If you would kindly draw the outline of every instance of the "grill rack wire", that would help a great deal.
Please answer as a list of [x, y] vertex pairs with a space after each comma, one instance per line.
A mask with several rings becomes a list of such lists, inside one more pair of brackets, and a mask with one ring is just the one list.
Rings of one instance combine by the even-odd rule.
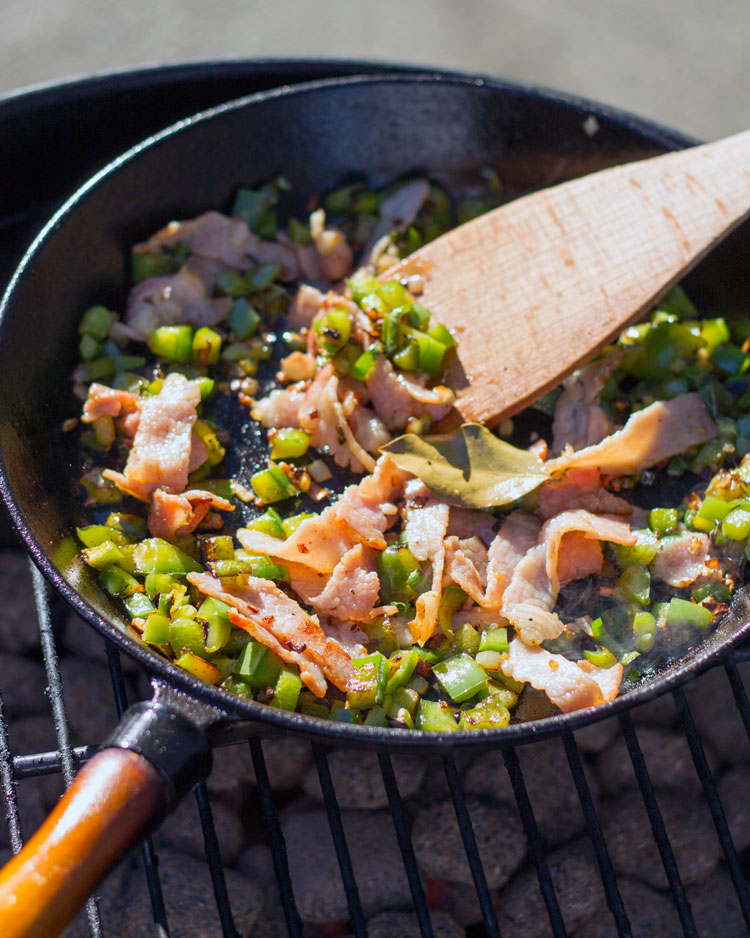
[[[65, 612], [50, 601], [49, 588], [37, 569], [30, 562], [41, 646], [48, 683], [48, 696], [59, 749], [27, 755], [14, 755], [10, 746], [0, 687], [0, 778], [12, 851], [17, 853], [23, 845], [16, 789], [26, 778], [60, 772], [67, 789], [79, 767], [97, 751], [94, 745], [71, 747], [55, 638], [56, 616]], [[683, 688], [678, 686], [672, 693], [680, 721], [747, 928], [750, 935], [750, 892], [714, 779]], [[684, 937], [699, 938], [696, 926], [630, 712], [624, 712], [618, 719]], [[618, 938], [630, 938], [632, 931], [573, 733], [565, 732], [561, 740], [584, 817], [587, 833], [596, 857], [614, 931]], [[303, 938], [303, 924], [295, 903], [284, 838], [265, 763], [262, 740], [256, 737], [241, 745], [249, 745], [256, 778], [257, 789], [289, 938]], [[554, 938], [564, 938], [568, 934], [547, 861], [546, 848], [535, 818], [516, 750], [510, 747], [502, 753]], [[357, 938], [367, 938], [367, 929], [325, 747], [311, 743], [350, 916], [350, 931]], [[386, 750], [377, 754], [416, 917], [423, 938], [434, 938], [430, 913], [391, 759]], [[488, 938], [500, 938], [500, 931], [455, 760], [447, 754], [442, 761]], [[232, 914], [206, 783], [200, 783], [194, 792], [205, 844], [205, 853], [216, 905], [216, 914], [224, 937], [240, 938]], [[150, 839], [141, 848], [155, 934], [161, 938], [171, 935], [159, 874], [157, 853]], [[717, 667], [723, 667], [741, 720], [750, 740], [750, 704], [737, 665], [750, 659], [750, 648], [744, 647], [731, 652]], [[129, 704], [118, 651], [108, 642], [106, 651], [116, 707], [119, 715]], [[103, 926], [95, 897], [85, 907], [91, 938], [103, 938], [108, 933]]]

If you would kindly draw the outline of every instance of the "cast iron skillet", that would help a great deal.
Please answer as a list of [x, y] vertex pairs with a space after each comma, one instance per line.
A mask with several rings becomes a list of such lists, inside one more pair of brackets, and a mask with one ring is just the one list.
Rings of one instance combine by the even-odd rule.
[[[0, 934], [55, 934], [126, 847], [153, 827], [210, 767], [210, 747], [228, 735], [286, 730], [354, 746], [385, 746], [405, 749], [482, 747], [513, 744], [575, 728], [645, 700], [693, 675], [750, 629], [744, 608], [737, 608], [699, 648], [644, 685], [599, 708], [490, 731], [441, 735], [333, 723], [280, 711], [234, 697], [201, 682], [155, 655], [125, 632], [125, 618], [71, 553], [70, 532], [80, 520], [80, 500], [75, 488], [75, 452], [57, 428], [71, 412], [69, 375], [75, 361], [76, 329], [82, 310], [99, 301], [121, 310], [125, 293], [128, 247], [173, 218], [189, 218], [211, 207], [225, 208], [238, 184], [252, 185], [283, 171], [293, 182], [297, 200], [289, 209], [301, 216], [307, 197], [359, 176], [378, 186], [408, 173], [423, 173], [455, 191], [476, 180], [482, 167], [494, 165], [511, 193], [546, 186], [610, 165], [693, 143], [674, 132], [592, 103], [518, 85], [450, 76], [388, 76], [331, 80], [258, 94], [208, 111], [171, 128], [130, 151], [93, 178], [54, 217], [23, 259], [0, 309], [0, 488], [14, 523], [41, 571], [83, 617], [154, 675], [154, 698], [130, 709], [104, 749], [87, 766], [41, 830], [0, 876]], [[689, 290], [706, 313], [741, 314], [748, 284], [745, 260], [749, 231], [744, 225], [690, 275]], [[265, 458], [253, 433], [245, 428], [237, 465], [245, 470]]]

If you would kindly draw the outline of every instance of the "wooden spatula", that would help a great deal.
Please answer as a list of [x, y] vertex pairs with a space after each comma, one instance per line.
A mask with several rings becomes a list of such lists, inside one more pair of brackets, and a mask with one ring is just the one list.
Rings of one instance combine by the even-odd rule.
[[663, 293], [750, 213], [750, 130], [717, 142], [611, 168], [517, 199], [446, 234], [408, 257], [396, 271], [397, 277], [417, 271], [427, 276], [422, 301], [457, 336], [459, 360], [447, 381], [458, 392], [458, 408], [465, 419], [492, 423], [521, 409], [601, 349], [628, 324], [643, 316]]

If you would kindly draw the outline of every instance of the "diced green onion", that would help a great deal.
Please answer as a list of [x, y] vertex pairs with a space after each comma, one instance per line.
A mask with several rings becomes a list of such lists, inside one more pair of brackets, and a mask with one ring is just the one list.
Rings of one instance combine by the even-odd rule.
[[711, 522], [722, 521], [729, 513], [731, 509], [730, 503], [711, 494], [707, 494], [704, 499], [699, 509], [695, 520], [701, 520]]
[[174, 326], [160, 326], [150, 336], [147, 343], [150, 350], [154, 355], [168, 360], [186, 364], [192, 360], [193, 342], [193, 328], [188, 325], [178, 325]]
[[632, 545], [612, 545], [618, 565], [622, 571], [635, 564], [650, 564], [658, 552], [660, 544], [659, 538], [649, 529], [637, 529], [632, 531], [636, 538], [636, 543]]
[[435, 322], [432, 327], [427, 330], [427, 335], [441, 344], [447, 349], [453, 348], [456, 344], [456, 340], [448, 329], [441, 323]]
[[736, 541], [740, 541], [746, 539], [750, 534], [750, 511], [739, 507], [732, 509], [722, 522], [722, 532], [724, 536]]
[[179, 655], [186, 649], [201, 657], [205, 658], [208, 654], [205, 645], [205, 636], [202, 624], [195, 619], [184, 615], [179, 615], [171, 621], [169, 633], [169, 642], [175, 654]]
[[98, 342], [102, 341], [108, 336], [111, 326], [116, 319], [116, 315], [104, 306], [99, 305], [90, 308], [85, 312], [80, 322], [78, 329], [80, 334], [89, 336]]
[[145, 592], [135, 592], [130, 595], [122, 598], [123, 604], [132, 618], [146, 618], [155, 611], [153, 604]]
[[594, 650], [584, 649], [583, 653], [586, 660], [592, 663], [595, 667], [604, 668], [608, 668], [617, 663], [617, 658], [609, 649], [601, 646]]
[[285, 499], [294, 495], [298, 494], [298, 490], [279, 466], [271, 464], [268, 468], [255, 473], [250, 478], [251, 487], [261, 502], [268, 504]]
[[245, 277], [251, 292], [255, 293], [268, 287], [278, 276], [283, 266], [279, 263], [266, 263], [251, 268], [246, 272]]
[[347, 707], [353, 709], [362, 709], [376, 705], [382, 705], [390, 672], [390, 668], [387, 660], [380, 652], [375, 653], [351, 660], [355, 671], [347, 684]]
[[396, 601], [407, 602], [414, 597], [415, 591], [407, 585], [407, 579], [412, 572], [421, 570], [419, 562], [408, 548], [390, 544], [386, 549], [377, 555], [376, 566], [380, 581], [380, 601], [384, 606]]
[[437, 377], [441, 372], [446, 351], [446, 346], [426, 333], [406, 327], [403, 332], [411, 339], [416, 340], [418, 351], [418, 369], [428, 374], [432, 377]]
[[223, 676], [220, 670], [213, 664], [201, 658], [190, 651], [186, 651], [175, 659], [174, 663], [190, 673], [197, 678], [207, 683], [217, 685], [223, 680]]
[[506, 726], [510, 723], [510, 712], [498, 695], [491, 695], [473, 708], [462, 711], [459, 726], [460, 730], [496, 729]]
[[251, 291], [250, 286], [245, 276], [234, 270], [228, 270], [220, 274], [216, 282], [216, 288], [217, 292], [223, 295], [235, 298], [247, 296]]
[[386, 694], [393, 694], [396, 690], [405, 686], [411, 679], [415, 669], [420, 660], [418, 653], [412, 649], [405, 649], [394, 653], [389, 657], [390, 675], [387, 683]]
[[244, 297], [239, 297], [234, 303], [227, 318], [227, 323], [236, 336], [240, 341], [244, 341], [257, 333], [260, 323], [260, 317], [256, 310], [252, 307]]
[[649, 528], [660, 537], [675, 530], [679, 522], [679, 512], [674, 508], [654, 508], [649, 511], [648, 518]]
[[143, 541], [134, 548], [133, 557], [138, 573], [145, 574], [153, 573], [160, 574], [185, 574], [191, 572], [203, 572], [203, 566], [176, 546], [161, 538], [150, 538]]
[[84, 361], [88, 361], [94, 359], [100, 351], [100, 343], [90, 335], [84, 334], [81, 338], [79, 344], [79, 354]]
[[688, 627], [702, 629], [706, 628], [712, 620], [713, 615], [709, 609], [692, 602], [674, 596], [669, 603], [666, 615], [666, 622], [668, 626], [681, 627]]
[[391, 280], [380, 285], [377, 289], [377, 293], [389, 309], [393, 310], [399, 307], [411, 308], [413, 302], [411, 294], [402, 284], [395, 280]]
[[128, 596], [143, 590], [143, 586], [131, 575], [116, 565], [112, 565], [101, 571], [99, 575], [99, 579], [106, 591], [114, 596]]
[[409, 338], [399, 349], [390, 356], [392, 361], [395, 366], [403, 370], [410, 371], [417, 371], [419, 368], [420, 355], [419, 346], [415, 339]]
[[633, 632], [635, 648], [640, 652], [647, 653], [653, 648], [655, 642], [656, 622], [654, 615], [646, 611], [642, 611], [635, 614], [633, 618]]
[[250, 640], [242, 649], [239, 654], [234, 670], [234, 674], [252, 685], [260, 686], [256, 676], [269, 650], [266, 646], [256, 641]]
[[453, 629], [452, 622], [454, 614], [463, 606], [467, 598], [465, 591], [456, 586], [448, 586], [443, 591], [440, 600], [438, 614], [438, 621], [441, 629], [444, 635], [449, 637], [453, 636]]
[[504, 653], [508, 651], [509, 647], [507, 628], [490, 628], [481, 633], [479, 648], [479, 652], [490, 651]]
[[468, 654], [460, 654], [439, 663], [433, 667], [433, 671], [441, 687], [455, 703], [460, 703], [471, 698], [481, 689], [487, 685], [487, 674]]
[[168, 644], [170, 640], [170, 620], [167, 616], [154, 612], [148, 616], [144, 629], [142, 638], [148, 643], [164, 645]]
[[270, 702], [270, 706], [289, 711], [294, 711], [302, 688], [302, 683], [297, 669], [287, 665], [283, 665], [276, 680], [273, 697]]
[[133, 252], [131, 256], [131, 267], [132, 277], [135, 283], [140, 283], [152, 277], [162, 276], [173, 273], [176, 268], [175, 260], [166, 253], [152, 252]]
[[98, 570], [102, 570], [106, 567], [113, 564], [118, 564], [123, 558], [123, 554], [119, 546], [110, 540], [106, 540], [93, 547], [84, 549], [81, 553], [84, 560], [88, 565]]
[[458, 730], [458, 724], [454, 718], [456, 709], [446, 705], [442, 702], [426, 700], [422, 699], [419, 704], [414, 722], [416, 727], [420, 730], [438, 732], [454, 732]]
[[633, 565], [622, 572], [616, 583], [617, 596], [626, 602], [636, 602], [642, 606], [648, 605], [650, 597], [650, 589], [651, 579], [649, 570], [647, 566]]
[[196, 330], [192, 340], [192, 360], [201, 365], [214, 365], [219, 359], [222, 342], [221, 336], [214, 330], [208, 327], [202, 327]]
[[122, 531], [106, 525], [96, 524], [76, 529], [77, 535], [86, 548], [92, 548], [97, 547], [108, 540], [116, 545], [132, 544], [134, 539], [130, 536]]
[[349, 372], [350, 376], [361, 381], [366, 381], [373, 368], [374, 368], [380, 353], [378, 350], [371, 348], [359, 355], [352, 365]]
[[351, 323], [348, 313], [343, 308], [336, 308], [329, 311], [315, 323], [315, 330], [318, 336], [322, 348], [328, 355], [333, 355], [348, 343], [351, 333]]
[[314, 513], [304, 512], [283, 519], [281, 523], [283, 531], [283, 536], [290, 537], [297, 529], [301, 523], [309, 518], [315, 517]]
[[303, 430], [291, 428], [282, 428], [274, 433], [271, 442], [271, 458], [275, 460], [288, 460], [302, 457], [308, 450], [310, 442], [310, 435]]
[[249, 530], [258, 531], [269, 536], [284, 540], [286, 536], [281, 517], [277, 511], [272, 508], [268, 508], [265, 513], [254, 519], [244, 526]]

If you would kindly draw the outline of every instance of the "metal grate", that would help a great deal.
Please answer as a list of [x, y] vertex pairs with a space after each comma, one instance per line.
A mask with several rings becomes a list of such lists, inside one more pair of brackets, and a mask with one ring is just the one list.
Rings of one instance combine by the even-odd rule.
[[[56, 640], [63, 610], [51, 601], [41, 575], [32, 567], [41, 649], [48, 682], [48, 697], [58, 743], [58, 750], [15, 756], [9, 743], [8, 728], [0, 696], [0, 782], [5, 800], [10, 844], [15, 853], [22, 847], [18, 794], [26, 779], [59, 772], [67, 787], [79, 765], [96, 751], [94, 746], [71, 747]], [[571, 776], [558, 780], [561, 786], [575, 786], [610, 915], [609, 924], [596, 934], [626, 937], [640, 932], [630, 927], [633, 910], [627, 908], [593, 799], [579, 746], [573, 734], [565, 733], [561, 741]], [[627, 749], [682, 934], [694, 938], [702, 933], [696, 925], [690, 903], [631, 714], [620, 715], [618, 732]], [[741, 854], [736, 850], [730, 825], [684, 690], [678, 687], [672, 694], [681, 726], [724, 858], [727, 878], [731, 881], [747, 930], [750, 935], [750, 897]], [[258, 799], [289, 937], [296, 938], [319, 933], [304, 925], [296, 904], [279, 813], [279, 802], [271, 787], [264, 755], [264, 742], [254, 737], [249, 744], [255, 775]], [[561, 938], [569, 934], [548, 860], [549, 854], [535, 816], [518, 753], [513, 748], [502, 752], [507, 772], [552, 935]], [[444, 756], [442, 764], [484, 924], [469, 927], [469, 936], [496, 938], [501, 934], [497, 909], [487, 878], [458, 765], [451, 756]], [[418, 864], [405, 806], [389, 754], [384, 751], [377, 754], [419, 933], [425, 938], [434, 938], [429, 890]], [[367, 926], [326, 748], [311, 744], [349, 913], [349, 935], [366, 938]], [[194, 791], [215, 905], [213, 932], [234, 938], [240, 934], [234, 920], [208, 790], [203, 783]], [[162, 890], [157, 851], [149, 841], [142, 848], [142, 866], [150, 899], [154, 934], [170, 936], [169, 909]], [[750, 657], [743, 648], [722, 663], [740, 719], [750, 735], [750, 705], [737, 665]], [[119, 714], [128, 705], [127, 692], [119, 655], [112, 646], [106, 647], [115, 705]], [[111, 934], [102, 921], [95, 898], [87, 905], [85, 926], [93, 937]]]

